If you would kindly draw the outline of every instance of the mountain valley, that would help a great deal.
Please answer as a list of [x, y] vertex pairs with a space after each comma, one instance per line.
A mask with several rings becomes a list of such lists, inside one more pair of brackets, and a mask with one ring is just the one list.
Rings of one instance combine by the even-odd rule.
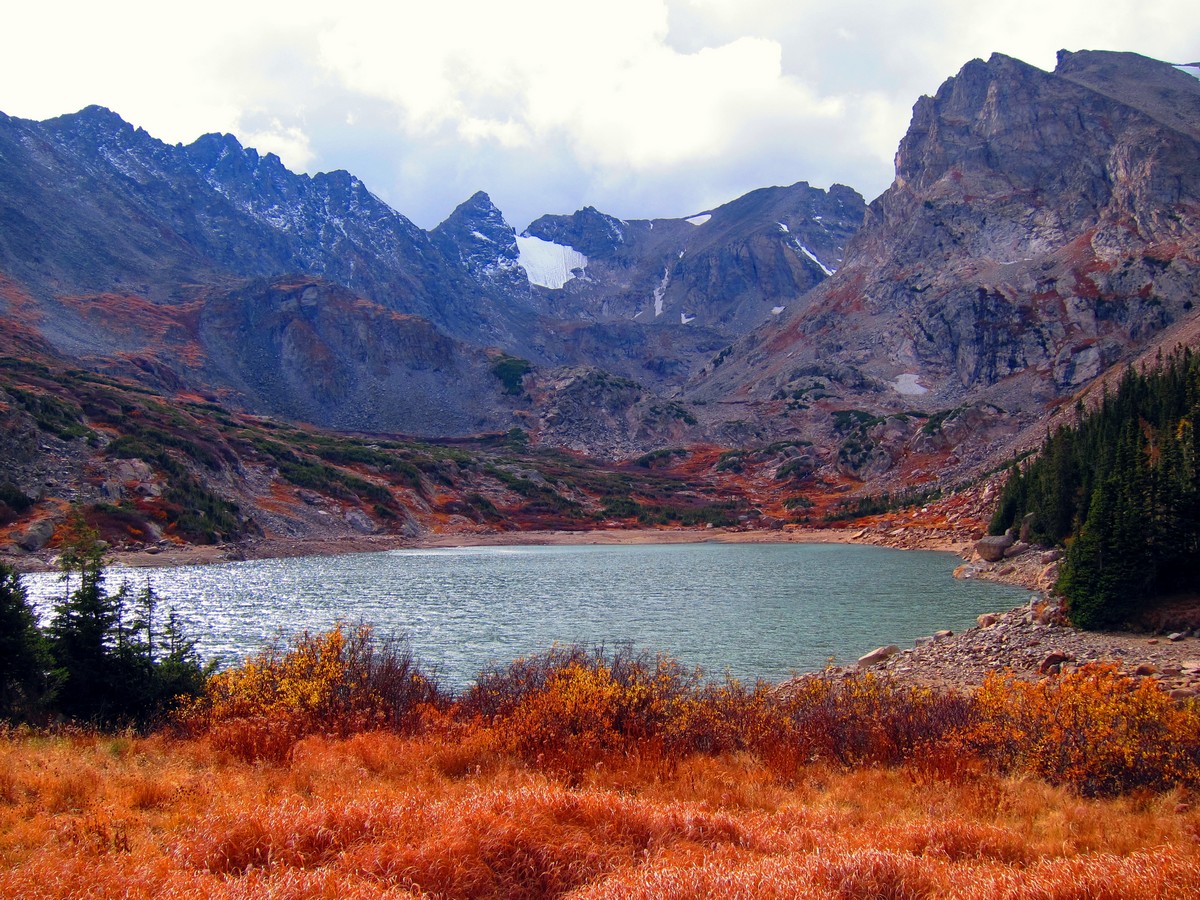
[[40, 123], [0, 115], [0, 436], [0, 541], [15, 558], [44, 550], [72, 503], [88, 506], [112, 543], [124, 546], [390, 535], [405, 539], [437, 531], [707, 524], [770, 528], [822, 522], [907, 499], [953, 493], [1037, 444], [1057, 415], [1123, 366], [1181, 342], [1194, 346], [1200, 281], [1200, 81], [1185, 69], [1127, 53], [1062, 51], [1054, 73], [1000, 55], [972, 62], [916, 105], [889, 190], [870, 203], [845, 185], [768, 187], [680, 219], [620, 220], [591, 208], [540, 217], [519, 233], [481, 191], [429, 232], [414, 225], [346, 171], [301, 176], [225, 134], [170, 147], [98, 106]]

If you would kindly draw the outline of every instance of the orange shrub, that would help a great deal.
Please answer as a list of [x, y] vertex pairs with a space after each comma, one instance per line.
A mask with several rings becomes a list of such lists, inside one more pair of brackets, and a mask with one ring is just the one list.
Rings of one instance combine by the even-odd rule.
[[1120, 674], [1114, 664], [1094, 664], [1065, 675], [1032, 683], [992, 673], [975, 695], [976, 721], [961, 733], [964, 748], [983, 754], [1002, 770], [1028, 771], [1055, 784], [1069, 784], [1085, 795], [1113, 795], [1139, 788], [1162, 790], [1178, 785], [1200, 786], [1200, 710], [1194, 702], [1179, 706], [1150, 679], [1139, 680]]
[[868, 673], [820, 673], [780, 685], [707, 682], [667, 657], [562, 646], [487, 672], [456, 701], [445, 697], [402, 648], [374, 642], [370, 628], [341, 626], [321, 635], [302, 634], [287, 651], [274, 647], [209, 680], [206, 696], [183, 715], [186, 725], [207, 733], [210, 745], [246, 760], [284, 761], [304, 735], [341, 736], [382, 728], [406, 734], [430, 728], [445, 738], [436, 758], [440, 772], [456, 777], [479, 772], [509, 755], [545, 770], [580, 773], [604, 760], [672, 769], [694, 754], [749, 753], [785, 783], [793, 781], [806, 765], [914, 765], [924, 778], [957, 779], [986, 770], [1026, 772], [1089, 795], [1200, 786], [1200, 705], [1177, 705], [1152, 682], [1121, 676], [1113, 666], [1094, 666], [1036, 684], [993, 675], [970, 697], [897, 682]]
[[215, 745], [246, 759], [281, 760], [300, 737], [315, 733], [341, 736], [376, 728], [410, 730], [419, 727], [424, 709], [445, 705], [436, 683], [421, 672], [407, 649], [390, 641], [377, 641], [370, 626], [349, 627], [342, 625], [320, 635], [301, 634], [285, 652], [275, 645], [249, 659], [239, 667], [217, 673], [209, 679], [205, 696], [180, 713], [180, 721], [194, 730], [208, 730]]
[[661, 755], [664, 739], [694, 690], [699, 677], [668, 658], [637, 655], [621, 650], [610, 655], [602, 647], [591, 651], [576, 647], [556, 647], [542, 654], [517, 660], [504, 669], [486, 672], [458, 703], [460, 720], [496, 731], [501, 748], [543, 765], [577, 771], [594, 763], [606, 751]]

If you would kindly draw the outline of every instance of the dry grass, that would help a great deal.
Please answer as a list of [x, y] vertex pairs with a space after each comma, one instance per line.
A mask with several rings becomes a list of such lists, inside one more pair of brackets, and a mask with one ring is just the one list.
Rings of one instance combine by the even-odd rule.
[[581, 775], [551, 777], [514, 756], [495, 755], [480, 767], [445, 764], [457, 749], [443, 736], [370, 732], [346, 738], [308, 737], [281, 763], [253, 763], [214, 750], [206, 739], [11, 736], [0, 742], [0, 897], [394, 897], [414, 895], [457, 897], [1096, 897], [1135, 898], [1200, 896], [1200, 815], [1179, 792], [1092, 800], [1042, 781], [989, 775], [951, 782], [933, 781], [911, 766], [850, 768], [817, 763], [787, 783], [749, 754], [694, 755], [671, 767], [610, 759]]
[[147, 737], [10, 733], [0, 736], [0, 897], [512, 897], [1200, 898], [1200, 817], [1191, 794], [1199, 783], [1200, 710], [1099, 667], [1031, 687], [994, 678], [973, 698], [942, 695], [877, 679], [819, 677], [778, 689], [705, 684], [670, 661], [561, 648], [481, 676], [476, 688], [459, 698], [446, 698], [395, 649], [374, 650], [362, 630], [301, 637], [293, 650], [275, 649], [213, 679], [207, 699], [191, 708], [178, 731]]

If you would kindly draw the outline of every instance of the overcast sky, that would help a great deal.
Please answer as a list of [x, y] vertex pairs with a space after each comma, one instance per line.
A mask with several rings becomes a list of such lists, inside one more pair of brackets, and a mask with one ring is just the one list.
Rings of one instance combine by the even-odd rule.
[[277, 153], [294, 171], [350, 170], [393, 207], [428, 229], [478, 189], [486, 190], [518, 230], [542, 213], [568, 213], [587, 205], [624, 218], [692, 215], [761, 186], [805, 180], [821, 188], [840, 181], [873, 199], [892, 182], [892, 159], [918, 96], [932, 93], [968, 60], [1000, 52], [1052, 70], [1058, 49], [1126, 49], [1178, 63], [1200, 59], [1200, 21], [1194, 0], [1017, 0], [987, 5], [948, 0], [505, 0], [339, 1], [214, 0], [203, 3], [46, 1], [12, 4], [4, 13], [5, 47], [0, 56], [0, 112], [39, 120], [100, 103], [164, 141], [189, 143], [205, 132], [232, 132], [246, 145]]

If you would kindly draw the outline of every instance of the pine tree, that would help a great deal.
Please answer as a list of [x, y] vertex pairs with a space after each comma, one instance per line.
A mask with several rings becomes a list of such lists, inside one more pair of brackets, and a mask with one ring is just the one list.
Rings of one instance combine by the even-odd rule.
[[12, 721], [29, 721], [39, 719], [52, 695], [52, 683], [49, 675], [51, 660], [35, 614], [19, 576], [10, 566], [0, 563], [0, 718]]
[[1200, 357], [1185, 347], [1158, 360], [1157, 371], [1127, 369], [1114, 392], [1105, 390], [1098, 405], [1089, 412], [1076, 403], [1074, 423], [1047, 434], [1040, 456], [1012, 470], [988, 530], [999, 534], [1031, 514], [1034, 538], [1068, 546], [1059, 585], [1075, 622], [1093, 627], [1118, 624], [1156, 597], [1175, 590], [1197, 590], [1200, 559], [1200, 445], [1194, 424], [1200, 414]]
[[[116, 639], [122, 595], [108, 595], [104, 585], [103, 547], [96, 532], [77, 513], [68, 524], [60, 560], [67, 593], [56, 605], [50, 628], [50, 644], [60, 682], [57, 707], [68, 717], [100, 723], [114, 722], [121, 688], [116, 661]], [[72, 582], [77, 579], [79, 584], [72, 589]]]
[[202, 665], [193, 640], [187, 639], [174, 615], [170, 613], [160, 633], [154, 625], [160, 601], [149, 586], [131, 601], [124, 587], [111, 595], [105, 588], [103, 543], [78, 515], [68, 525], [61, 558], [67, 594], [57, 605], [50, 629], [50, 644], [61, 685], [57, 698], [58, 711], [71, 718], [99, 725], [148, 725], [166, 713], [181, 695], [198, 695], [203, 689], [208, 671]]

